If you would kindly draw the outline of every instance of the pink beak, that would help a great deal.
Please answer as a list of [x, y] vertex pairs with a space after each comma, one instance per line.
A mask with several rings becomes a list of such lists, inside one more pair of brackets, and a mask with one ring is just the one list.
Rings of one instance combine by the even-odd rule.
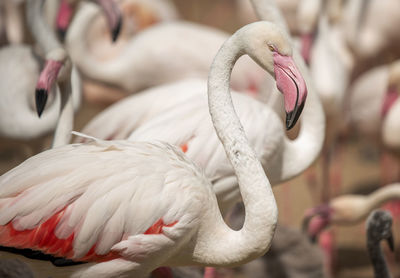
[[36, 107], [39, 118], [43, 111], [46, 104], [48, 95], [48, 91], [52, 88], [57, 78], [59, 72], [64, 63], [52, 60], [47, 60], [45, 66], [40, 75], [36, 87]]
[[292, 57], [282, 55], [277, 52], [273, 52], [274, 68], [275, 76], [277, 87], [284, 97], [284, 103], [286, 114], [286, 126], [288, 130], [292, 128], [296, 123], [303, 109], [307, 95], [307, 89], [306, 84], [301, 74], [297, 68]]

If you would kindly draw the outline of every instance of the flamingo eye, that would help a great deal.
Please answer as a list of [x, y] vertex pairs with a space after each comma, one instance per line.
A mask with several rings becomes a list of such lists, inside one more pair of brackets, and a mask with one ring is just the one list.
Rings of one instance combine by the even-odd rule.
[[274, 46], [270, 44], [268, 44], [268, 47], [271, 52], [276, 52], [276, 50]]

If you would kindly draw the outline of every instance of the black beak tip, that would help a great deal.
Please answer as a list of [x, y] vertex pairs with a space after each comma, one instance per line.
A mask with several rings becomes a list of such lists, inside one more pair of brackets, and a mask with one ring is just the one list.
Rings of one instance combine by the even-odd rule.
[[304, 107], [305, 102], [302, 103], [302, 104], [296, 107], [295, 108], [295, 109], [289, 112], [286, 112], [286, 129], [289, 130], [293, 128], [297, 122], [301, 114]]
[[394, 252], [394, 240], [392, 234], [391, 236], [387, 238], [387, 240], [389, 247], [392, 252]]
[[48, 94], [47, 90], [43, 89], [38, 89], [37, 88], [35, 97], [36, 101], [36, 109], [39, 117], [41, 117], [43, 111], [45, 107], [47, 100]]
[[112, 34], [112, 42], [115, 42], [117, 39], [120, 33], [122, 26], [122, 17], [119, 17], [119, 19], [116, 26], [115, 27], [114, 29], [113, 27]]
[[65, 40], [66, 35], [67, 31], [67, 30], [60, 28], [58, 28], [57, 31], [59, 37], [62, 42], [66, 41]]

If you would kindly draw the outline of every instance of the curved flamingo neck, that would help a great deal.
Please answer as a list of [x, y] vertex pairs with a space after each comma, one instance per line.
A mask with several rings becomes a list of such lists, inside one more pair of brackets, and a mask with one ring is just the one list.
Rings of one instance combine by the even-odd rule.
[[26, 7], [26, 15], [28, 26], [35, 40], [43, 50], [46, 54], [57, 48], [62, 48], [62, 44], [58, 40], [54, 33], [45, 21], [42, 13], [42, 9], [44, 0], [28, 0]]
[[[89, 3], [85, 3], [77, 13], [69, 28], [66, 38], [66, 45], [70, 55], [79, 67], [82, 72], [90, 78], [112, 85], [124, 88], [131, 88], [132, 83], [135, 82], [137, 89], [142, 88], [142, 78], [139, 77], [139, 73], [134, 72], [135, 68], [131, 66], [140, 64], [137, 60], [136, 62], [137, 55], [128, 55], [130, 44], [116, 57], [110, 60], [104, 61], [97, 60], [90, 52], [87, 47], [87, 35], [90, 25], [100, 13], [100, 9], [93, 4]], [[126, 80], [126, 73], [128, 70], [131, 74], [131, 76], [135, 76], [134, 81], [132, 79]]]
[[392, 183], [394, 184], [387, 185], [377, 190], [366, 198], [366, 205], [364, 211], [363, 209], [363, 214], [366, 216], [374, 209], [389, 201], [395, 200], [399, 200], [400, 198], [400, 183]]
[[379, 241], [377, 242], [376, 240], [372, 240], [368, 238], [367, 241], [367, 248], [370, 259], [372, 263], [375, 277], [385, 278], [389, 278], [393, 277], [390, 274], [384, 255]]
[[[304, 110], [300, 119], [301, 125], [299, 135], [295, 140], [285, 139], [280, 157], [281, 163], [274, 163], [275, 167], [269, 167], [269, 171], [273, 173], [270, 180], [272, 184], [279, 183], [292, 178], [300, 174], [312, 164], [318, 156], [322, 148], [325, 136], [325, 116], [321, 102], [317, 94], [309, 72], [297, 48], [293, 48], [293, 57], [304, 79], [307, 83], [308, 97]], [[287, 34], [289, 34], [289, 30], [282, 15], [276, 5], [275, 0], [251, 0], [252, 4], [260, 19], [272, 22], [284, 27]]]
[[73, 107], [71, 77], [67, 81], [59, 83], [61, 94], [61, 105], [59, 117], [56, 129], [54, 135], [52, 144], [52, 148], [65, 145], [69, 143], [71, 138], [71, 133], [73, 129], [74, 108]]
[[[71, 66], [68, 57], [64, 63], [63, 72], [58, 75], [63, 74], [62, 81], [57, 83], [60, 85], [61, 99], [60, 113], [53, 139], [52, 147], [68, 144], [70, 140], [71, 134], [73, 127], [73, 106], [71, 94], [72, 87], [71, 82]], [[58, 40], [54, 33], [45, 21], [42, 12], [42, 7], [45, 0], [29, 0], [26, 6], [26, 12], [28, 25], [36, 41], [45, 52], [46, 56], [51, 55], [54, 51], [59, 52], [66, 52], [65, 51], [62, 45]], [[49, 88], [50, 93], [51, 88]]]
[[235, 171], [238, 181], [240, 191], [244, 204], [246, 213], [243, 228], [239, 231], [232, 230], [224, 223], [220, 212], [214, 210], [212, 217], [205, 217], [199, 231], [197, 243], [193, 254], [195, 262], [214, 265], [235, 265], [249, 261], [263, 254], [269, 249], [277, 222], [277, 208], [275, 200], [270, 184], [256, 155], [250, 146], [244, 133], [243, 128], [234, 110], [230, 93], [229, 82], [232, 69], [238, 58], [244, 54], [244, 42], [242, 36], [253, 24], [244, 27], [227, 40], [217, 54], [211, 67], [208, 82], [208, 96], [210, 113], [218, 136]]

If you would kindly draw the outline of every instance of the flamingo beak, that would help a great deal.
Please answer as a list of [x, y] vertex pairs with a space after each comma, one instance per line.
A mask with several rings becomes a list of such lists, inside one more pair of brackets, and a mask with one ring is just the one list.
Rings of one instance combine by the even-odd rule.
[[36, 89], [35, 94], [36, 109], [38, 114], [39, 118], [41, 117], [42, 113], [47, 102], [48, 95], [48, 91], [43, 89]]
[[391, 251], [394, 252], [394, 238], [392, 232], [390, 232], [390, 234], [388, 238], [386, 239], [388, 243], [388, 245]]
[[109, 26], [111, 30], [112, 37], [112, 41], [115, 42], [117, 39], [120, 33], [122, 26], [122, 14], [115, 0], [96, 0], [97, 4], [102, 8], [107, 19]]
[[49, 91], [53, 86], [57, 78], [59, 72], [63, 64], [63, 63], [58, 61], [52, 60], [47, 60], [44, 68], [40, 74], [39, 79], [36, 86], [35, 93], [36, 109], [39, 117], [41, 117], [45, 107], [47, 100]]
[[273, 52], [274, 68], [276, 82], [278, 90], [283, 94], [285, 101], [286, 120], [286, 124], [287, 130], [291, 129], [296, 123], [301, 114], [304, 107], [305, 102], [307, 95], [307, 89], [306, 84], [300, 72], [297, 68], [292, 57], [282, 55], [277, 52]]
[[73, 14], [74, 12], [74, 8], [72, 4], [71, 4], [66, 0], [62, 0], [60, 4], [56, 18], [56, 25], [57, 33], [58, 33], [61, 40], [62, 41], [64, 41], [66, 33], [72, 19]]

